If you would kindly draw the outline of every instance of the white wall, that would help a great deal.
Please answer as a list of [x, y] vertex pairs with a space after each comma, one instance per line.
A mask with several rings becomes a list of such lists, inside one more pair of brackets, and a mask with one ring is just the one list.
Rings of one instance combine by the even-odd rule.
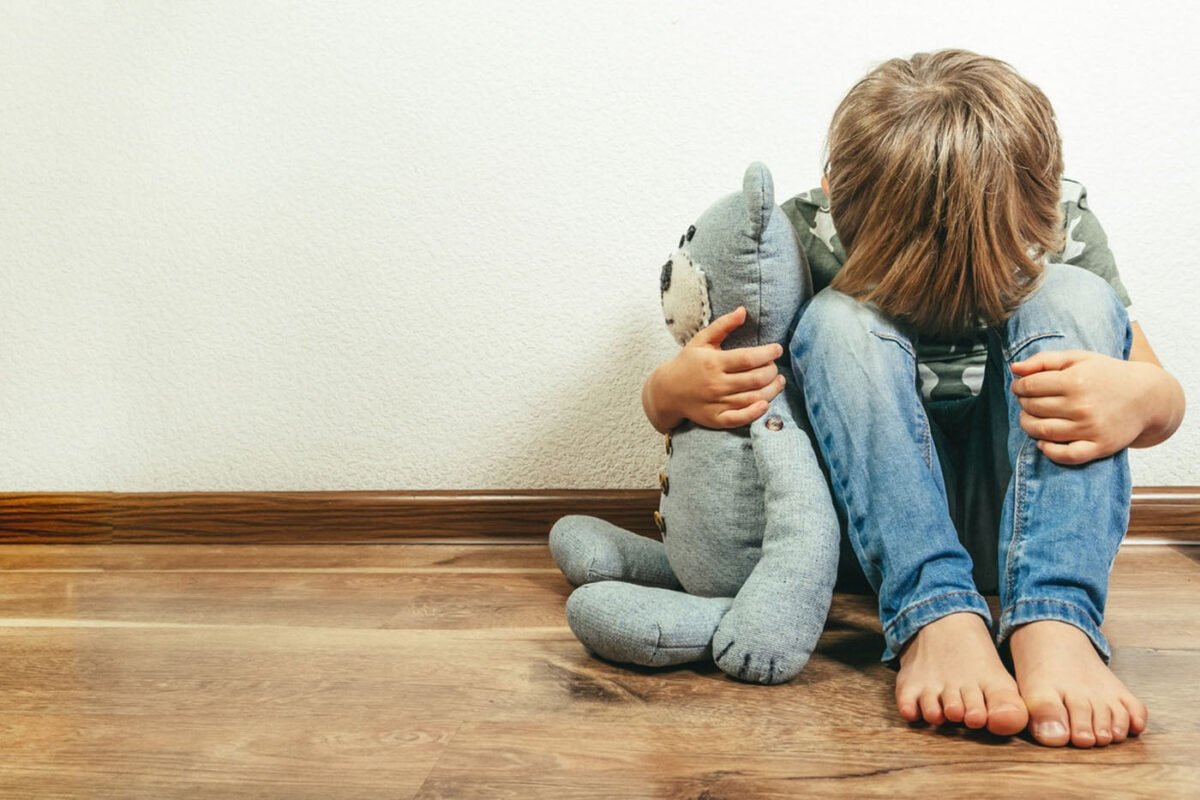
[[[640, 381], [675, 349], [660, 316], [657, 270], [681, 231], [713, 198], [738, 188], [745, 163], [758, 158], [772, 166], [781, 196], [806, 190], [818, 179], [826, 123], [841, 96], [868, 68], [888, 57], [956, 45], [1006, 59], [1047, 92], [1059, 113], [1069, 175], [1085, 181], [1152, 344], [1192, 397], [1200, 396], [1194, 242], [1200, 180], [1194, 143], [1200, 120], [1194, 40], [1200, 15], [1191, 4], [872, 2], [787, 3], [559, 2], [48, 2], [0, 4], [0, 491], [652, 487], [662, 459], [660, 439], [640, 415]], [[1200, 484], [1197, 425], [1188, 423], [1171, 442], [1134, 456], [1135, 484]]]

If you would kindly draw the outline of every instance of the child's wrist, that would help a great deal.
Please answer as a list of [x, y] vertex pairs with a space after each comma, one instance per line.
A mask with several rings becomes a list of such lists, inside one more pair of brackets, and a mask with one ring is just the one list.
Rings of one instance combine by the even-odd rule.
[[1137, 447], [1148, 447], [1159, 443], [1170, 437], [1178, 427], [1181, 422], [1183, 408], [1182, 390], [1177, 381], [1161, 367], [1146, 363], [1144, 369], [1147, 386], [1145, 409], [1142, 425], [1142, 432], [1130, 446]]
[[665, 433], [676, 427], [683, 420], [683, 415], [676, 406], [674, 395], [669, 391], [670, 383], [669, 376], [671, 361], [667, 361], [656, 368], [646, 380], [642, 395], [644, 412], [654, 428], [660, 432]]

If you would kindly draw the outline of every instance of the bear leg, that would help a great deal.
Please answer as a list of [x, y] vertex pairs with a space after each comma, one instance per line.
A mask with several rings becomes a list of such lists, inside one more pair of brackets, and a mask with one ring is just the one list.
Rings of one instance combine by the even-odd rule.
[[598, 581], [619, 580], [672, 589], [682, 589], [668, 562], [662, 542], [630, 532], [599, 518], [581, 515], [567, 515], [558, 520], [550, 530], [549, 545], [555, 562], [572, 584], [578, 586]]
[[576, 637], [592, 652], [611, 661], [659, 667], [710, 659], [712, 655], [711, 643], [713, 635], [732, 601], [728, 598], [703, 598], [677, 591], [613, 581], [585, 584], [574, 591], [567, 602], [567, 621]]

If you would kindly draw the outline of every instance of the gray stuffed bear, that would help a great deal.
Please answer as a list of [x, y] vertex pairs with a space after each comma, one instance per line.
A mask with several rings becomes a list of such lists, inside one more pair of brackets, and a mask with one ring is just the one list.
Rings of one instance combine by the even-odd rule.
[[836, 578], [840, 529], [830, 493], [806, 428], [802, 390], [788, 366], [788, 346], [800, 307], [811, 294], [811, 280], [790, 222], [775, 204], [772, 180], [766, 166], [755, 162], [745, 172], [742, 191], [717, 201], [690, 227], [661, 273], [662, 304], [669, 329], [682, 346], [715, 317], [745, 305], [748, 318], [721, 345], [726, 349], [778, 342], [785, 353], [777, 363], [788, 383], [763, 416], [744, 428], [711, 430], [686, 420], [665, 437], [668, 469], [660, 474], [661, 502], [655, 516], [663, 541], [643, 537], [596, 518], [572, 514], [557, 521], [550, 532], [551, 553], [575, 589], [567, 603], [567, 620], [573, 632], [590, 651], [611, 661], [661, 667], [712, 658], [721, 670], [737, 679], [768, 684], [790, 680], [804, 667], [824, 627]]

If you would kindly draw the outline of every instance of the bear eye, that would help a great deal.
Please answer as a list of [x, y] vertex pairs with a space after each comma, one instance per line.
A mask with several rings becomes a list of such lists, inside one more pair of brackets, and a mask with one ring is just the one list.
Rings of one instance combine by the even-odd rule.
[[688, 227], [686, 235], [686, 240], [690, 242], [694, 236], [696, 229], [694, 225]]
[[686, 234], [682, 235], [677, 246], [681, 248], [684, 244], [685, 242]]

